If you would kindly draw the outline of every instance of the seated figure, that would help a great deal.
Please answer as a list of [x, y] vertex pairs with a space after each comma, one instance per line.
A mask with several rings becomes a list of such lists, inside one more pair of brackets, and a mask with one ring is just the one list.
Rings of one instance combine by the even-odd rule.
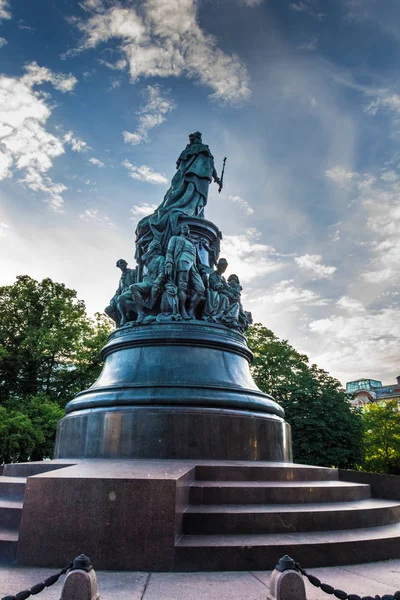
[[[116, 262], [116, 266], [121, 269], [122, 274], [120, 278], [118, 287], [113, 297], [110, 301], [110, 304], [103, 311], [115, 322], [117, 327], [120, 327], [121, 315], [118, 309], [118, 300], [122, 295], [126, 294], [130, 297], [129, 287], [136, 281], [136, 269], [130, 269], [126, 260], [120, 259]], [[134, 317], [134, 308], [132, 304], [128, 309], [130, 312], [129, 316]]]
[[237, 290], [229, 286], [223, 274], [226, 270], [228, 266], [228, 262], [224, 257], [218, 260], [216, 271], [210, 274], [203, 319], [212, 322], [220, 322], [229, 325], [238, 326], [239, 303], [240, 293], [238, 297]]
[[[237, 316], [236, 315], [237, 324], [233, 321], [235, 328], [236, 326], [242, 331], [246, 331], [251, 323], [253, 322], [251, 313], [247, 311], [244, 311], [240, 298], [242, 289], [238, 276], [232, 273], [228, 278], [228, 284], [234, 293], [236, 298], [235, 303], [238, 302], [239, 310]], [[236, 314], [236, 305], [235, 307], [235, 316]]]
[[178, 321], [182, 319], [179, 309], [178, 288], [171, 278], [167, 278], [169, 279], [164, 283], [164, 288], [161, 299], [160, 308], [160, 312], [157, 317], [157, 322], [172, 321]]
[[143, 280], [130, 286], [130, 293], [138, 315], [136, 322], [138, 324], [143, 322], [146, 316], [145, 311], [153, 309], [159, 296], [163, 289], [166, 277], [164, 268], [165, 262], [165, 258], [161, 253], [161, 243], [154, 239], [149, 245], [147, 252], [143, 255], [142, 260], [146, 270]]

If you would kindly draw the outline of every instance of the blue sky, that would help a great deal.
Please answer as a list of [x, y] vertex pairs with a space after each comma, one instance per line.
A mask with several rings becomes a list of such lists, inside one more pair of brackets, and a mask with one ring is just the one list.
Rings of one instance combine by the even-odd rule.
[[395, 0], [145, 0], [138, 2], [108, 0], [0, 0], [0, 285], [12, 283], [19, 273], [37, 278], [50, 277], [76, 289], [91, 313], [103, 310], [116, 287], [119, 275], [114, 262], [123, 256], [133, 266], [135, 222], [160, 204], [175, 170], [175, 162], [191, 131], [200, 130], [214, 155], [218, 172], [226, 155], [225, 190], [219, 195], [215, 185], [211, 187], [205, 216], [219, 225], [224, 234], [222, 253], [229, 261], [228, 272], [237, 272], [244, 288], [243, 302], [252, 315], [343, 382], [365, 376], [391, 383], [400, 372], [400, 236], [400, 84], [398, 64], [400, 56], [400, 4]]

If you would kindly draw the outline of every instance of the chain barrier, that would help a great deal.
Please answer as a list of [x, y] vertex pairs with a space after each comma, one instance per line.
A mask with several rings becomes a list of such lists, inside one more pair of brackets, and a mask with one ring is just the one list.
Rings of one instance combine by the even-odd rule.
[[393, 594], [395, 595], [385, 594], [381, 596], [375, 595], [374, 597], [370, 596], [364, 596], [362, 597], [356, 594], [347, 594], [344, 590], [336, 589], [330, 585], [322, 582], [315, 576], [309, 574], [296, 562], [287, 555], [280, 559], [276, 569], [283, 572], [284, 570], [293, 569], [298, 571], [314, 586], [320, 589], [326, 593], [334, 596], [340, 600], [400, 600], [400, 589]]
[[49, 587], [56, 583], [62, 575], [66, 574], [73, 566], [73, 561], [57, 573], [47, 578], [43, 581], [35, 585], [28, 590], [24, 590], [20, 592], [15, 595], [9, 595], [2, 598], [1, 600], [25, 600], [31, 596], [38, 594], [44, 590], [44, 589]]

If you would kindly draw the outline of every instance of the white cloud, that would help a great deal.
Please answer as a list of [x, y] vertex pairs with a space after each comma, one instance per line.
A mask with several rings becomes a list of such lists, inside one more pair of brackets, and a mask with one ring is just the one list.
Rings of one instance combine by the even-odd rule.
[[231, 195], [230, 194], [229, 199], [230, 200], [236, 204], [242, 209], [243, 209], [246, 214], [250, 215], [254, 213], [254, 209], [252, 208], [248, 202], [239, 196], [235, 195]]
[[400, 188], [400, 181], [391, 179], [375, 181], [368, 189], [362, 189], [360, 198], [363, 206], [368, 215], [367, 228], [373, 234], [374, 238], [371, 248], [373, 252], [371, 262], [362, 274], [362, 278], [368, 283], [392, 285], [400, 281], [400, 275], [398, 267], [400, 259], [400, 239], [398, 235], [400, 224], [400, 208], [399, 204]]
[[11, 19], [11, 14], [9, 10], [9, 0], [0, 0], [0, 20], [5, 19]]
[[250, 7], [254, 7], [259, 5], [264, 1], [262, 0], [240, 0], [243, 5]]
[[113, 79], [111, 82], [109, 87], [108, 90], [109, 91], [116, 89], [121, 86], [121, 79]]
[[134, 205], [131, 209], [132, 217], [132, 221], [136, 224], [144, 217], [154, 213], [158, 206], [157, 204], [143, 203], [139, 205]]
[[[400, 240], [398, 233], [400, 226], [400, 207], [399, 203], [400, 191], [400, 180], [396, 171], [387, 169], [380, 170], [376, 175], [368, 172], [361, 174], [342, 167], [336, 167], [325, 172], [340, 188], [348, 184], [353, 193], [353, 203], [356, 199], [364, 214], [359, 215], [357, 226], [357, 245], [368, 247], [370, 252], [367, 256], [368, 263], [364, 265], [361, 275], [362, 283], [377, 284], [386, 287], [400, 282], [400, 273], [398, 267], [400, 260]], [[395, 155], [388, 164], [394, 164], [398, 162], [398, 156]], [[362, 232], [364, 239], [359, 239]], [[362, 227], [358, 226], [362, 221]]]
[[318, 43], [318, 37], [314, 37], [296, 47], [300, 50], [312, 51], [316, 50]]
[[349, 170], [342, 166], [336, 166], [332, 168], [325, 171], [325, 175], [330, 179], [334, 181], [341, 186], [346, 185], [348, 182], [358, 178], [358, 173]]
[[340, 230], [336, 230], [332, 236], [332, 242], [338, 242], [341, 238], [340, 234]]
[[248, 282], [257, 277], [280, 270], [284, 266], [279, 256], [273, 247], [257, 242], [261, 234], [255, 229], [249, 229], [238, 235], [224, 235], [221, 245], [221, 255], [227, 259], [229, 264], [229, 272], [233, 272], [237, 273], [241, 281]]
[[55, 73], [48, 68], [39, 66], [35, 61], [25, 66], [26, 74], [20, 80], [29, 87], [40, 84], [46, 82], [50, 82], [54, 88], [62, 92], [63, 93], [72, 91], [78, 80], [71, 73], [67, 75]]
[[70, 145], [72, 150], [76, 152], [82, 152], [86, 151], [91, 148], [90, 147], [86, 142], [74, 135], [74, 134], [71, 130], [64, 135], [63, 139], [66, 144]]
[[63, 202], [62, 193], [68, 189], [63, 183], [54, 183], [48, 176], [44, 175], [39, 171], [33, 167], [27, 167], [23, 176], [20, 180], [20, 182], [26, 185], [30, 189], [35, 192], [41, 193], [47, 196], [47, 201], [53, 210], [57, 212], [62, 212], [63, 206]]
[[119, 60], [114, 63], [111, 63], [100, 58], [99, 62], [105, 66], [112, 70], [124, 70], [127, 66], [127, 61], [123, 59], [124, 60]]
[[71, 75], [56, 74], [44, 67], [39, 67], [36, 62], [25, 66], [26, 74], [19, 78], [0, 75], [0, 179], [11, 176], [14, 170], [21, 171], [21, 176], [19, 181], [33, 191], [42, 195], [54, 210], [61, 211], [63, 203], [62, 194], [67, 188], [62, 183], [54, 183], [47, 174], [52, 165], [52, 160], [64, 153], [63, 141], [45, 129], [45, 125], [51, 114], [53, 106], [50, 102], [48, 95], [40, 93], [35, 87], [45, 82], [50, 82], [55, 88], [64, 93], [71, 90], [77, 82], [76, 78]]
[[323, 306], [329, 302], [325, 299], [321, 298], [319, 294], [310, 290], [300, 288], [296, 286], [293, 280], [283, 280], [271, 287], [266, 295], [265, 300], [266, 303], [277, 305], [279, 305], [291, 303], [291, 310], [299, 310], [300, 306]]
[[341, 373], [343, 382], [355, 379], [362, 376], [370, 376], [376, 374], [380, 379], [384, 374], [390, 376], [393, 380], [398, 373], [400, 338], [400, 310], [395, 308], [386, 308], [381, 310], [373, 310], [350, 313], [346, 316], [333, 316], [329, 318], [316, 320], [310, 323], [310, 330], [320, 335], [321, 346], [326, 346], [315, 358], [320, 365], [326, 368]]
[[357, 299], [346, 296], [342, 296], [337, 302], [337, 306], [338, 306], [343, 309], [350, 312], [365, 312], [365, 308], [363, 304], [358, 300]]
[[88, 159], [88, 162], [94, 165], [99, 167], [100, 168], [104, 168], [105, 166], [105, 164], [100, 160], [94, 157], [92, 157]]
[[0, 181], [6, 178], [11, 176], [12, 157], [7, 153], [3, 152], [0, 151]]
[[[311, 290], [301, 288], [291, 279], [283, 280], [269, 287], [267, 291], [265, 289], [254, 292], [245, 298], [245, 302], [249, 309], [260, 315], [262, 319], [269, 323], [273, 322], [276, 324], [282, 319], [286, 325], [291, 321], [297, 323], [298, 328], [300, 320], [304, 318], [305, 311], [311, 307], [313, 311], [328, 304], [329, 300], [323, 298], [317, 293]], [[298, 316], [301, 310], [301, 317]], [[280, 327], [282, 330], [282, 322]]]
[[30, 33], [34, 33], [36, 29], [26, 24], [28, 23], [22, 19], [21, 19], [17, 22], [17, 26], [19, 29], [29, 31]]
[[136, 180], [143, 181], [154, 184], [158, 184], [163, 185], [168, 183], [168, 179], [163, 174], [155, 172], [149, 167], [145, 165], [137, 166], [134, 165], [125, 159], [122, 164], [129, 172], [129, 176]]
[[167, 95], [163, 95], [160, 85], [148, 85], [144, 91], [145, 105], [138, 111], [139, 117], [139, 124], [136, 132], [132, 133], [125, 131], [123, 133], [125, 143], [130, 143], [134, 145], [149, 141], [148, 132], [153, 128], [161, 124], [166, 120], [165, 115], [175, 108], [175, 104]]
[[4, 47], [8, 43], [6, 39], [2, 37], [0, 37], [0, 48]]
[[389, 171], [384, 171], [381, 176], [381, 179], [386, 182], [390, 182], [398, 180], [398, 174], [391, 170], [387, 170]]
[[197, 21], [197, 2], [193, 0], [144, 0], [136, 10], [133, 6], [125, 8], [115, 5], [108, 8], [101, 2], [83, 2], [90, 17], [86, 20], [73, 20], [85, 37], [77, 51], [93, 48], [111, 39], [119, 39], [123, 62], [119, 61], [112, 66], [118, 69], [129, 68], [132, 83], [142, 77], [167, 77], [184, 75], [212, 89], [211, 99], [234, 104], [243, 102], [250, 96], [248, 72], [245, 66], [236, 55], [228, 55], [218, 48], [215, 38], [202, 30]]
[[105, 224], [111, 227], [115, 227], [115, 225], [108, 216], [102, 216], [96, 208], [87, 209], [80, 215], [80, 219], [87, 221], [94, 221], [103, 224]]
[[317, 279], [330, 278], [336, 270], [336, 267], [328, 266], [321, 264], [322, 257], [319, 255], [314, 255], [306, 254], [301, 256], [295, 257], [295, 262], [300, 268], [313, 275], [313, 279]]
[[7, 224], [3, 222], [0, 222], [0, 237], [7, 235], [8, 231], [10, 230], [10, 226]]
[[369, 96], [373, 95], [376, 98], [365, 107], [365, 112], [368, 114], [375, 115], [379, 110], [396, 112], [400, 112], [400, 95], [395, 92], [389, 88], [385, 89], [373, 90], [369, 90], [366, 92]]
[[323, 20], [324, 14], [316, 10], [315, 11], [316, 0], [306, 0], [302, 1], [289, 2], [289, 6], [294, 12], [307, 14], [319, 20]]

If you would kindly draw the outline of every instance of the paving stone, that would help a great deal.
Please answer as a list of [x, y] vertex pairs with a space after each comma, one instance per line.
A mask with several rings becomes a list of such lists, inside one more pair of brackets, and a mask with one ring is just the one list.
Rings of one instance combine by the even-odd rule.
[[266, 600], [268, 591], [264, 584], [247, 572], [212, 572], [210, 573], [153, 573], [149, 580], [143, 600], [196, 600]]

